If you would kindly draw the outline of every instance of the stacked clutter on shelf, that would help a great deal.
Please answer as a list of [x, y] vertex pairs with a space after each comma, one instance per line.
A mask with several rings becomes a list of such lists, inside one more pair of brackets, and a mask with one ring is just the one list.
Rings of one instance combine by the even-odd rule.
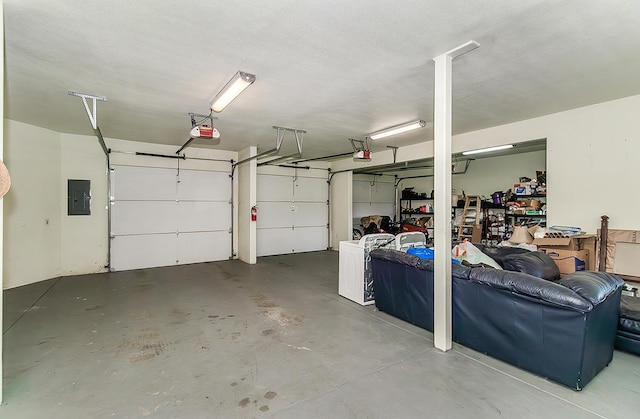
[[527, 177], [519, 177], [519, 183], [514, 184], [513, 194], [518, 195], [527, 195], [546, 194], [546, 172], [540, 171], [536, 171], [537, 176], [536, 179], [531, 179]]
[[518, 215], [542, 215], [546, 214], [546, 204], [541, 203], [541, 201], [537, 199], [526, 199], [524, 200], [514, 200], [507, 203], [508, 207], [506, 208], [512, 213]]

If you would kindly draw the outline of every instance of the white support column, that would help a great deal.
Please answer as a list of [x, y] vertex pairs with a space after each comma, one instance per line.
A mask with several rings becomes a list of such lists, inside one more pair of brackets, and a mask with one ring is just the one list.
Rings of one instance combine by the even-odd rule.
[[451, 314], [452, 310], [451, 291], [451, 194], [451, 129], [452, 87], [451, 77], [452, 71], [452, 62], [455, 57], [477, 48], [479, 44], [474, 41], [470, 41], [458, 47], [434, 58], [435, 64], [434, 97], [434, 173], [435, 250], [434, 271], [434, 346], [443, 351], [451, 350], [452, 340], [452, 327]]
[[[0, 214], [2, 215], [0, 218], [0, 325], [3, 325], [3, 292], [4, 288], [3, 275], [3, 254], [4, 240], [3, 227], [4, 213], [3, 200], [0, 200]], [[0, 80], [4, 80], [4, 30], [3, 3], [0, 1], [0, 49], [2, 53], [0, 57]], [[2, 357], [3, 339], [1, 332], [0, 335], [0, 403], [2, 403], [3, 397], [2, 398], [3, 390], [2, 382], [3, 372]], [[4, 81], [3, 84], [0, 88], [0, 115], [4, 115], [4, 111], [3, 107], [4, 101]], [[3, 158], [4, 138], [3, 124], [0, 128], [0, 159]]]
[[[236, 175], [238, 178], [238, 192], [236, 201], [238, 204], [238, 211], [236, 215], [237, 224], [238, 258], [244, 262], [250, 264], [255, 264], [257, 260], [256, 246], [257, 232], [256, 222], [251, 220], [250, 216], [251, 208], [257, 204], [257, 159], [253, 159], [241, 164], [237, 168]], [[249, 159], [257, 154], [257, 147], [251, 146], [246, 149], [241, 151], [238, 156], [239, 160]]]

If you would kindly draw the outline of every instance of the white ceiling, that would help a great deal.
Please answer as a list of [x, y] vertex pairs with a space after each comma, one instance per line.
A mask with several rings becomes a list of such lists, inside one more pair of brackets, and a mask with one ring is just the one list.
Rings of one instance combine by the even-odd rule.
[[[218, 116], [216, 125], [223, 137], [218, 149], [239, 150], [254, 144], [265, 150], [275, 146], [275, 125], [306, 130], [303, 157], [313, 157], [351, 151], [348, 137], [361, 138], [373, 131], [415, 119], [432, 120], [434, 57], [471, 39], [480, 43], [480, 48], [454, 61], [453, 133], [466, 132], [640, 93], [640, 2], [584, 0], [503, 0], [476, 2], [465, 0], [411, 0], [396, 2], [379, 0], [319, 1], [279, 0], [208, 1], [144, 0], [131, 1], [77, 0], [4, 0], [6, 61], [5, 114], [7, 118], [68, 133], [92, 134], [90, 123], [80, 99], [66, 95], [69, 90], [108, 97], [108, 102], [98, 103], [98, 122], [104, 137], [177, 145], [176, 149], [186, 141], [191, 127], [188, 112], [208, 113], [209, 102], [238, 69], [256, 75], [258, 80]], [[430, 125], [419, 132], [376, 142], [374, 148], [415, 143], [431, 136]]]

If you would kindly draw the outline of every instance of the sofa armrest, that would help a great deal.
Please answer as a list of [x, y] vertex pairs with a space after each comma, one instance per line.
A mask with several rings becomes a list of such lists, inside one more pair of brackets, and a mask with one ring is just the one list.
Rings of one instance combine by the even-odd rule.
[[568, 275], [561, 279], [558, 283], [572, 290], [582, 297], [591, 302], [594, 306], [604, 301], [607, 297], [615, 292], [624, 285], [624, 281], [615, 275], [604, 272], [588, 271], [580, 271]]
[[525, 273], [513, 271], [488, 269], [486, 268], [476, 268], [471, 270], [469, 280], [480, 283], [496, 288], [504, 289], [514, 293], [538, 299], [543, 300], [549, 303], [581, 311], [591, 311], [594, 305], [588, 300], [569, 288], [554, 282], [548, 281]]
[[403, 252], [392, 249], [377, 248], [379, 249], [372, 250], [369, 254], [371, 258], [378, 259], [391, 262], [400, 264], [412, 267], [419, 267], [421, 259], [419, 257]]

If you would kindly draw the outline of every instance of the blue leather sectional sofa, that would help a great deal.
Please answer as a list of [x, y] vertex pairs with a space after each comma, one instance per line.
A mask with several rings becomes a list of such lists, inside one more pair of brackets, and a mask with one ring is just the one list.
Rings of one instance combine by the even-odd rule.
[[[480, 267], [471, 268], [452, 264], [452, 310], [453, 340], [463, 345], [516, 366], [579, 390], [612, 361], [623, 281], [614, 275], [600, 272], [578, 272], [554, 281], [543, 279], [527, 273]], [[433, 261], [389, 249], [378, 249], [371, 252], [376, 308], [433, 332]], [[528, 256], [510, 255], [511, 263]], [[505, 256], [502, 251], [499, 259], [502, 266]]]

